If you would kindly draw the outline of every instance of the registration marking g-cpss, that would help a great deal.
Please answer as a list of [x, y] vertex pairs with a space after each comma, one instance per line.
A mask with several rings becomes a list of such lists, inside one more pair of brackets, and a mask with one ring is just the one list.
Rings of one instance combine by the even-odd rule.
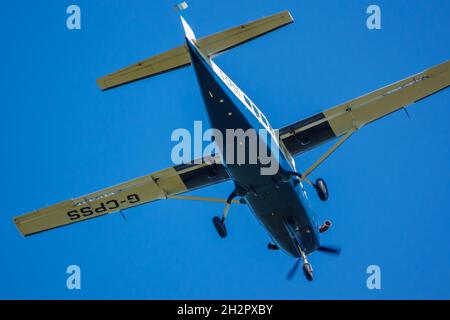
[[93, 208], [90, 206], [86, 206], [79, 209], [73, 210], [67, 212], [67, 216], [72, 220], [76, 220], [80, 219], [84, 217], [90, 217], [99, 214], [101, 214], [107, 211], [114, 210], [120, 210], [121, 205], [128, 204], [135, 204], [141, 201], [140, 197], [136, 194], [132, 194], [127, 196], [122, 200], [118, 200], [114, 199], [103, 202], [101, 202], [97, 208]]

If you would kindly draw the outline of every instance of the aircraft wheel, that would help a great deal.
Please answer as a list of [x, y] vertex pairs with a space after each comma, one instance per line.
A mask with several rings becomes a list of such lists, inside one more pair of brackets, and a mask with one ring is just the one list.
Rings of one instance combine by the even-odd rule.
[[309, 263], [305, 263], [303, 266], [303, 271], [306, 278], [309, 282], [313, 281], [313, 272], [312, 267]]
[[328, 191], [327, 185], [323, 179], [317, 179], [315, 186], [317, 192], [320, 199], [320, 200], [325, 201], [327, 201], [329, 196]]
[[221, 238], [225, 238], [227, 235], [227, 230], [225, 225], [222, 219], [216, 216], [216, 217], [213, 218], [212, 221], [217, 232]]

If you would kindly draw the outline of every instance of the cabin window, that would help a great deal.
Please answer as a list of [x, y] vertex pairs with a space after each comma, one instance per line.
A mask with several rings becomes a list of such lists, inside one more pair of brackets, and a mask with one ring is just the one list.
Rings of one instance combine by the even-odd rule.
[[254, 111], [257, 117], [260, 118], [261, 115], [257, 107], [253, 104], [251, 104]]
[[244, 99], [248, 106], [252, 106], [251, 102], [250, 101], [247, 96], [244, 95], [244, 97], [243, 95]]
[[268, 122], [266, 118], [262, 113], [261, 115], [261, 119], [264, 124], [268, 127], [269, 127]]

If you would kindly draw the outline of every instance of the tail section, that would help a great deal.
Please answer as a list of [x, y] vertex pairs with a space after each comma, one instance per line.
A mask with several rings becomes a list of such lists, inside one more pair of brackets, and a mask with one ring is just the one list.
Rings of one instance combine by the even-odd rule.
[[196, 41], [196, 37], [193, 31], [189, 25], [186, 21], [182, 16], [180, 16], [185, 33], [186, 37], [188, 40], [193, 42]]
[[[197, 39], [194, 33], [182, 16], [181, 19], [187, 39], [195, 44], [202, 54], [206, 57], [212, 58], [213, 56], [226, 51], [289, 24], [293, 22], [293, 18], [288, 11], [284, 11], [277, 14], [235, 27], [212, 35]], [[185, 44], [150, 58], [98, 79], [97, 83], [102, 90], [106, 90], [173, 70], [190, 65], [191, 61], [188, 49], [186, 44]]]

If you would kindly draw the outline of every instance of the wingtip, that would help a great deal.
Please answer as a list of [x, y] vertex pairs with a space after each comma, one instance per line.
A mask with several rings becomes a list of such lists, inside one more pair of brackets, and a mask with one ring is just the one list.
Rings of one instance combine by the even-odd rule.
[[98, 86], [101, 91], [105, 91], [108, 87], [106, 84], [105, 80], [102, 78], [98, 78], [96, 81], [97, 86]]
[[18, 220], [19, 217], [14, 217], [13, 219], [13, 223], [14, 223], [20, 235], [25, 238], [27, 237], [27, 235], [21, 227], [22, 225]]
[[290, 11], [288, 10], [283, 11], [288, 15], [288, 20], [291, 22], [289, 23], [293, 23], [295, 20]]

